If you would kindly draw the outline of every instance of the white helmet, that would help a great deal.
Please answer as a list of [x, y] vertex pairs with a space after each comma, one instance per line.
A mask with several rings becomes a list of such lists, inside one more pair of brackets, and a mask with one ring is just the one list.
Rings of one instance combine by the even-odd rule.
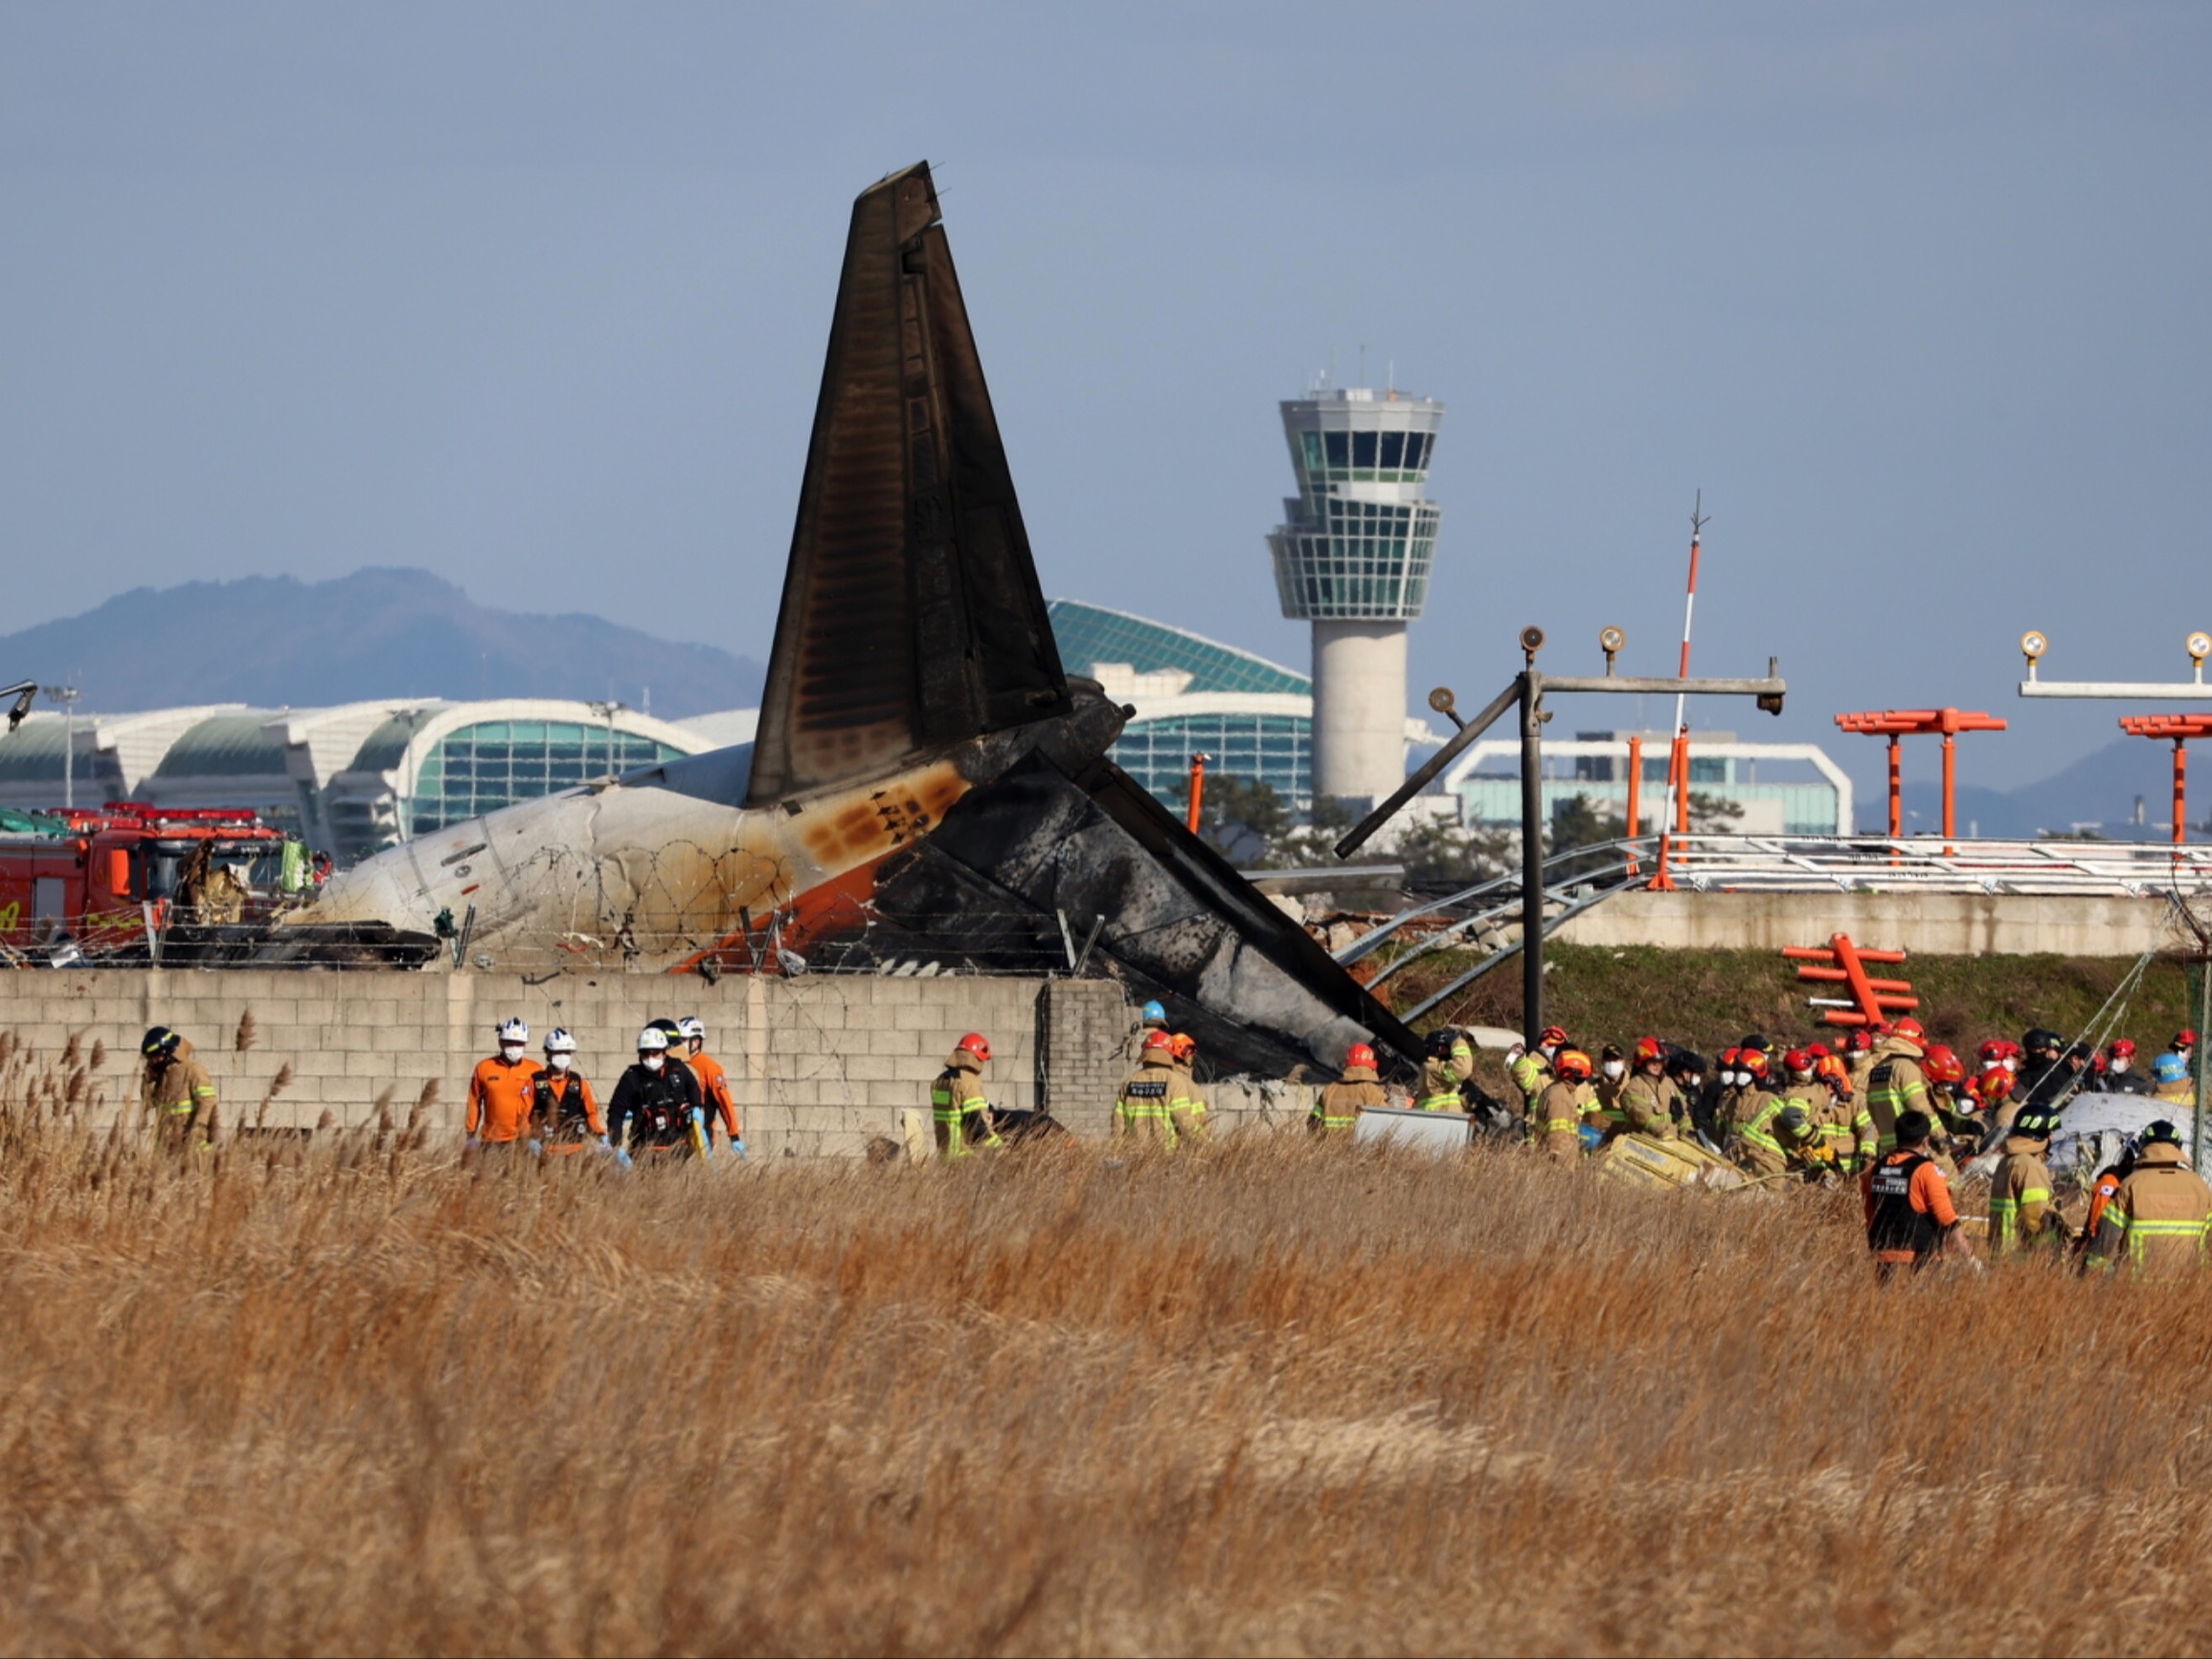
[[530, 1034], [528, 1022], [520, 1018], [510, 1018], [502, 1023], [498, 1029], [498, 1038], [501, 1044], [519, 1043], [527, 1044]]
[[638, 1051], [642, 1053], [664, 1053], [668, 1046], [666, 1033], [656, 1026], [648, 1025], [641, 1030], [637, 1044]]
[[704, 1042], [707, 1034], [703, 1021], [696, 1016], [682, 1017], [677, 1022], [679, 1033], [685, 1040]]
[[572, 1034], [564, 1028], [555, 1028], [547, 1034], [544, 1044], [545, 1051], [550, 1055], [556, 1052], [574, 1054], [577, 1049], [577, 1044]]

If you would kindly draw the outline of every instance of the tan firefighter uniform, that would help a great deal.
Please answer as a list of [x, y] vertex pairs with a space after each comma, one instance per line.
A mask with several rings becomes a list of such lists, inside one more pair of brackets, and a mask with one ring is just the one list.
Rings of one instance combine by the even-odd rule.
[[142, 1103], [163, 1146], [180, 1150], [194, 1144], [214, 1145], [218, 1133], [218, 1091], [210, 1072], [195, 1057], [193, 1043], [182, 1038], [165, 1065], [147, 1065], [142, 1085]]
[[1361, 1110], [1388, 1106], [1388, 1096], [1372, 1065], [1347, 1065], [1339, 1082], [1325, 1086], [1317, 1096], [1308, 1119], [1309, 1131], [1316, 1134], [1347, 1133], [1354, 1128]]
[[2065, 1228], [2052, 1204], [2052, 1176], [2043, 1158], [2049, 1143], [2045, 1137], [2013, 1134], [2004, 1139], [2001, 1157], [1991, 1177], [1989, 1237], [1991, 1257], [1998, 1259], [2065, 1241]]
[[2212, 1189], [2184, 1164], [2180, 1148], [2169, 1142], [2155, 1142], [2141, 1149], [2133, 1170], [2105, 1207], [2091, 1249], [2093, 1264], [2107, 1269], [2124, 1265], [2147, 1278], [2176, 1277], [2194, 1271], [2204, 1259], [2208, 1217], [2212, 1219]]

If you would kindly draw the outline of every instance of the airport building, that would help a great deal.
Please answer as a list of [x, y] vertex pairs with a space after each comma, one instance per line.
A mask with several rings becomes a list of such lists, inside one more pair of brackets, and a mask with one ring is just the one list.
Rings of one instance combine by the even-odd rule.
[[[1853, 790], [1849, 777], [1817, 745], [1740, 743], [1733, 732], [1692, 731], [1689, 752], [1689, 791], [1736, 807], [1738, 813], [1718, 833], [1799, 837], [1853, 834]], [[1596, 816], [1627, 821], [1630, 738], [1640, 739], [1641, 772], [1637, 802], [1640, 830], [1651, 834], [1662, 828], [1671, 732], [1581, 731], [1570, 741], [1545, 741], [1542, 791], [1546, 822], [1553, 822], [1580, 797]], [[1478, 740], [1438, 780], [1443, 793], [1456, 797], [1462, 825], [1519, 831], [1522, 819], [1519, 739]]]
[[1284, 502], [1285, 521], [1269, 538], [1283, 615], [1311, 622], [1314, 704], [1313, 787], [1320, 795], [1369, 802], [1397, 789], [1406, 769], [1407, 626], [1424, 608], [1442, 509], [1425, 496], [1426, 480], [1445, 407], [1438, 401], [1359, 388], [1323, 390], [1279, 406], [1299, 494]]
[[131, 799], [171, 808], [249, 807], [346, 864], [395, 842], [511, 803], [668, 759], [751, 740], [757, 711], [742, 710], [671, 723], [611, 705], [538, 699], [461, 703], [397, 699], [314, 709], [270, 710], [229, 704], [111, 716], [34, 712], [15, 732], [0, 737], [0, 807], [35, 808]]

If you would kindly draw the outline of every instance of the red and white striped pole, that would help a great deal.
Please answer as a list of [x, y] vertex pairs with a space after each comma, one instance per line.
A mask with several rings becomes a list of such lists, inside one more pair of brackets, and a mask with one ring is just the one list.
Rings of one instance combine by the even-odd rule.
[[[1661, 838], [1658, 869], [1651, 886], [1662, 890], [1673, 889], [1668, 873], [1669, 831], [1681, 810], [1685, 816], [1688, 792], [1686, 694], [1679, 692], [1675, 713], [1675, 734], [1669, 766], [1666, 801], [1660, 820]], [[1686, 681], [1690, 662], [1691, 635], [1704, 524], [1709, 521], [1702, 514], [1702, 489], [1697, 494], [1693, 510], [1685, 611], [1678, 677]], [[1679, 809], [1676, 794], [1678, 787], [1682, 792]]]

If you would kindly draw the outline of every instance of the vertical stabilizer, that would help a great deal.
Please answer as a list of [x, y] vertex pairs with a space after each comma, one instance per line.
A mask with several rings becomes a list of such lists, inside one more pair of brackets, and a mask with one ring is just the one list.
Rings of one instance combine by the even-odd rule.
[[765, 806], [814, 790], [884, 773], [950, 743], [1071, 711], [1070, 698], [926, 163], [888, 176], [856, 200], [768, 673], [747, 805]]

